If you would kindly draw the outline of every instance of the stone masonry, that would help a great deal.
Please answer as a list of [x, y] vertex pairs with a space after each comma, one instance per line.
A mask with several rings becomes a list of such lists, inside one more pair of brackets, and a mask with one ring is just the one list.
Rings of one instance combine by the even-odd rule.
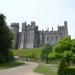
[[43, 46], [45, 44], [51, 44], [51, 45], [55, 44], [61, 39], [66, 36], [68, 36], [68, 32], [67, 21], [64, 21], [64, 25], [62, 26], [58, 26], [58, 30], [56, 31], [53, 30], [53, 26], [52, 29], [52, 31], [46, 30], [45, 32], [44, 30], [40, 31], [38, 29], [38, 25], [37, 27], [35, 21], [31, 21], [31, 24], [27, 24], [26, 22], [22, 23], [22, 30], [23, 31], [19, 32], [19, 23], [11, 23], [11, 29], [14, 35], [14, 38], [12, 44], [12, 48], [22, 48], [20, 49], [25, 48], [35, 48]]

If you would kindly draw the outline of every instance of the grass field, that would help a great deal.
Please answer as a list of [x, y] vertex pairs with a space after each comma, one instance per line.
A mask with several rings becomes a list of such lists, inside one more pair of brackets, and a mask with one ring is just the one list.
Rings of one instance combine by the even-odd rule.
[[57, 71], [58, 67], [57, 65], [45, 64], [41, 64], [33, 71], [46, 75], [57, 75]]
[[19, 61], [16, 61], [7, 63], [3, 64], [0, 64], [0, 69], [6, 69], [18, 66], [25, 64], [24, 62]]
[[36, 57], [39, 57], [41, 53], [42, 48], [34, 48], [32, 49], [16, 49], [12, 50], [15, 56], [26, 56], [31, 54], [35, 54]]

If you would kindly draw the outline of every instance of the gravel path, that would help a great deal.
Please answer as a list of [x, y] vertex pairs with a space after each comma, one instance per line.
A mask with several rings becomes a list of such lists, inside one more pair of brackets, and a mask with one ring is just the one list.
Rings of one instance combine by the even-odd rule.
[[18, 67], [8, 69], [0, 70], [0, 75], [44, 75], [42, 74], [41, 74], [33, 72], [33, 69], [37, 67], [39, 65], [36, 63], [32, 62], [28, 62], [28, 64], [27, 65], [23, 65]]

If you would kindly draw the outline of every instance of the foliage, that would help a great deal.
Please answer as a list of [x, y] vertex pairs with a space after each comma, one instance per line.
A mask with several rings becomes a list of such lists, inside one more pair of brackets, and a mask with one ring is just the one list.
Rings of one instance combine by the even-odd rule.
[[47, 64], [48, 62], [48, 56], [49, 54], [52, 50], [52, 46], [48, 44], [46, 44], [42, 50], [41, 55], [42, 60], [46, 60]]
[[71, 49], [74, 54], [75, 52], [75, 39], [73, 39], [71, 43], [72, 45]]
[[74, 63], [75, 65], [75, 54], [73, 54], [72, 59], [72, 63]]
[[70, 61], [72, 60], [72, 55], [73, 55], [72, 51], [64, 51], [63, 56], [68, 66], [70, 65]]
[[58, 75], [75, 75], [75, 66], [74, 68], [72, 67], [68, 67], [66, 64], [65, 60], [62, 60], [59, 66], [58, 71]]
[[70, 51], [71, 49], [71, 38], [69, 37], [65, 37], [57, 43], [54, 48], [55, 51], [58, 52]]
[[42, 48], [35, 48], [31, 49], [18, 49], [12, 50], [15, 56], [26, 57], [24, 58], [36, 59], [40, 59], [41, 52]]
[[14, 55], [12, 51], [9, 51], [9, 61], [13, 61], [14, 59]]
[[55, 58], [53, 59], [60, 58], [64, 57], [65, 60], [68, 65], [70, 65], [70, 61], [71, 61], [74, 49], [75, 45], [74, 47], [75, 41], [75, 40], [70, 40], [72, 39], [68, 36], [69, 37], [65, 37], [61, 40], [53, 47], [53, 51], [49, 54], [49, 58]]
[[0, 63], [4, 63], [5, 61], [5, 57], [2, 55], [0, 55]]
[[15, 61], [13, 62], [12, 62], [0, 64], [0, 69], [5, 69], [15, 67], [26, 63], [19, 61]]
[[67, 66], [64, 59], [62, 59], [62, 61], [60, 63], [58, 70], [58, 75], [65, 75], [65, 71], [66, 73]]
[[64, 71], [66, 71], [64, 75], [75, 75], [75, 68], [68, 68]]
[[5, 19], [7, 18], [2, 14], [0, 14], [0, 60], [1, 58], [0, 63], [1, 63], [9, 62], [10, 60], [9, 56], [10, 58], [10, 53], [9, 49], [11, 48], [12, 38], [12, 34], [8, 26], [7, 25]]
[[35, 59], [36, 57], [35, 53], [33, 52], [29, 52], [29, 53], [25, 55], [26, 59]]
[[62, 56], [62, 54], [55, 52], [57, 51], [51, 51], [53, 52], [49, 53], [48, 57], [50, 60], [57, 59], [61, 58]]

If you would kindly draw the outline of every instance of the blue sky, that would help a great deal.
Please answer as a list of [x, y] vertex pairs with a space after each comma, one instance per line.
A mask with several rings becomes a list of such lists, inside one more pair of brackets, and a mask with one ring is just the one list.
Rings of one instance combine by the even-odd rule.
[[27, 21], [27, 23], [31, 23], [29, 22], [34, 21], [37, 23], [35, 24], [39, 26], [39, 29], [43, 29], [46, 30], [49, 26], [50, 31], [52, 26], [53, 28], [54, 26], [54, 30], [56, 30], [58, 25], [63, 25], [65, 20], [67, 20], [68, 24], [68, 28], [69, 34], [70, 36], [71, 34], [72, 38], [75, 38], [75, 0], [1, 0], [0, 3], [0, 13], [2, 13], [7, 17], [6, 20], [8, 25], [10, 26], [11, 22], [18, 22], [20, 23], [20, 27], [21, 27], [21, 23]]

